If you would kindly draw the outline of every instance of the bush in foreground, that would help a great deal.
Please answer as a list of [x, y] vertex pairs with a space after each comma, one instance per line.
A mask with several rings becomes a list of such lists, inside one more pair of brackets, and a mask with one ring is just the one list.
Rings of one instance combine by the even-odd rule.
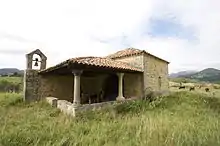
[[[137, 101], [116, 106], [102, 111], [92, 112], [93, 111], [87, 112], [76, 118], [72, 118], [64, 115], [56, 109], [49, 106], [46, 103], [42, 102], [26, 104], [20, 102], [21, 97], [13, 95], [6, 97], [1, 94], [0, 101], [0, 145], [14, 146], [39, 145], [41, 146], [46, 145], [130, 145], [134, 146], [147, 145], [153, 146], [172, 145], [178, 146], [185, 145], [220, 145], [220, 135], [219, 131], [220, 125], [219, 106], [220, 102], [218, 98], [210, 97], [206, 97], [200, 94], [194, 94], [186, 92], [180, 92], [164, 97], [159, 98], [152, 102], [146, 101]], [[15, 102], [11, 102], [10, 98], [16, 98]], [[5, 104], [8, 102], [13, 103], [14, 104]]]

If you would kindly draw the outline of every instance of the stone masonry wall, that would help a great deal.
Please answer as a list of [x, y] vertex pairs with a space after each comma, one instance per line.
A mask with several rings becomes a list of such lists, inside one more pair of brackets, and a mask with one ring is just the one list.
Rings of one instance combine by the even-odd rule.
[[40, 79], [38, 73], [38, 71], [37, 70], [27, 69], [26, 71], [25, 69], [24, 76], [24, 100], [26, 101], [30, 101], [39, 100], [39, 95]]
[[133, 102], [134, 100], [135, 99], [130, 99], [118, 101], [114, 101], [106, 102], [91, 104], [86, 104], [77, 106], [77, 107], [73, 104], [65, 100], [58, 100], [57, 98], [53, 97], [46, 97], [46, 102], [52, 106], [52, 107], [57, 108], [62, 112], [67, 115], [72, 116], [74, 117], [79, 116], [85, 111], [90, 110], [100, 110], [106, 108], [110, 108], [116, 105], [122, 104], [124, 103]]
[[[146, 54], [144, 54], [144, 88], [150, 87], [154, 90], [156, 91], [161, 90], [168, 90], [169, 85], [168, 78], [168, 63], [167, 63], [156, 58], [150, 55]], [[161, 88], [160, 85], [160, 81], [158, 80], [161, 80]], [[161, 79], [158, 78], [161, 77]]]
[[52, 96], [57, 98], [61, 100], [65, 100], [70, 101], [72, 100], [73, 90], [73, 75], [41, 75], [40, 77], [41, 81], [41, 85], [39, 93], [41, 98], [50, 97]]
[[[143, 70], [144, 70], [143, 78], [142, 83], [143, 81], [143, 90], [149, 87], [156, 91], [161, 90], [167, 90], [169, 86], [167, 85], [169, 84], [168, 79], [168, 63], [165, 62], [155, 57], [148, 54], [141, 54], [137, 56], [132, 56], [119, 58], [113, 59], [115, 60], [122, 61], [130, 64]], [[160, 85], [159, 80], [161, 80], [161, 88]], [[161, 77], [161, 79], [158, 78]], [[129, 79], [132, 80], [132, 79], [133, 78]]]
[[125, 97], [134, 98], [138, 98], [142, 97], [143, 93], [143, 74], [141, 73], [131, 74], [133, 73], [125, 73], [124, 76], [124, 95]]
[[130, 64], [131, 65], [143, 70], [144, 69], [144, 65], [143, 62], [144, 58], [143, 55], [139, 54], [141, 55], [133, 56], [131, 56], [119, 58], [113, 59], [115, 60], [125, 62]]

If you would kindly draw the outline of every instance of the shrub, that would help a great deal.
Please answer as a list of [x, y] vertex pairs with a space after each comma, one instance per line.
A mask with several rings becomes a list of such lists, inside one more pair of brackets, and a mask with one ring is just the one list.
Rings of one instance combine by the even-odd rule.
[[17, 93], [21, 91], [22, 89], [22, 83], [20, 82], [13, 82], [5, 79], [1, 79], [3, 80], [0, 80], [0, 92], [6, 92], [13, 91]]

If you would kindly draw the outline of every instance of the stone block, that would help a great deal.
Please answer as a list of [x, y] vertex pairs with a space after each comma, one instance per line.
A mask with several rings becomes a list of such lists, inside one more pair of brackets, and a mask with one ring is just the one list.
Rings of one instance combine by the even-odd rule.
[[46, 97], [46, 101], [53, 107], [57, 107], [57, 103], [58, 99], [54, 97]]
[[57, 103], [57, 108], [61, 110], [62, 112], [66, 112], [65, 111], [67, 107], [67, 102], [69, 101], [63, 100], [58, 100]]
[[71, 116], [75, 116], [75, 108], [73, 104], [65, 100], [58, 100], [57, 104], [57, 108], [61, 110], [62, 113], [63, 111], [63, 113]]
[[74, 115], [75, 111], [74, 113], [75, 109], [73, 105], [74, 104], [68, 104], [66, 105], [66, 109], [65, 113], [69, 115], [74, 116], [75, 114]]

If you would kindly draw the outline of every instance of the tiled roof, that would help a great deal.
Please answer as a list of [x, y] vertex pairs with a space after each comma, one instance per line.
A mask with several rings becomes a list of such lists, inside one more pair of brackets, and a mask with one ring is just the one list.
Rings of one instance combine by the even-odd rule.
[[111, 54], [105, 57], [109, 58], [114, 59], [118, 58], [131, 56], [135, 55], [139, 55], [140, 54], [145, 53], [154, 57], [165, 62], [169, 63], [169, 62], [156, 56], [149, 53], [144, 50], [142, 50], [134, 48], [126, 48], [128, 49], [121, 50], [113, 54]]
[[113, 54], [108, 55], [107, 58], [113, 58], [111, 59], [118, 58], [128, 56], [136, 55], [140, 54], [144, 52], [144, 50], [141, 50], [133, 48], [126, 48], [128, 49], [121, 50]]
[[106, 68], [122, 70], [132, 71], [143, 72], [141, 69], [134, 67], [126, 63], [120, 61], [116, 61], [109, 58], [97, 57], [77, 57], [75, 58], [69, 59], [55, 66], [40, 71], [41, 73], [46, 72], [50, 72], [50, 71], [58, 69], [62, 67], [68, 66], [70, 64], [79, 64], [84, 65], [93, 66], [101, 68]]

